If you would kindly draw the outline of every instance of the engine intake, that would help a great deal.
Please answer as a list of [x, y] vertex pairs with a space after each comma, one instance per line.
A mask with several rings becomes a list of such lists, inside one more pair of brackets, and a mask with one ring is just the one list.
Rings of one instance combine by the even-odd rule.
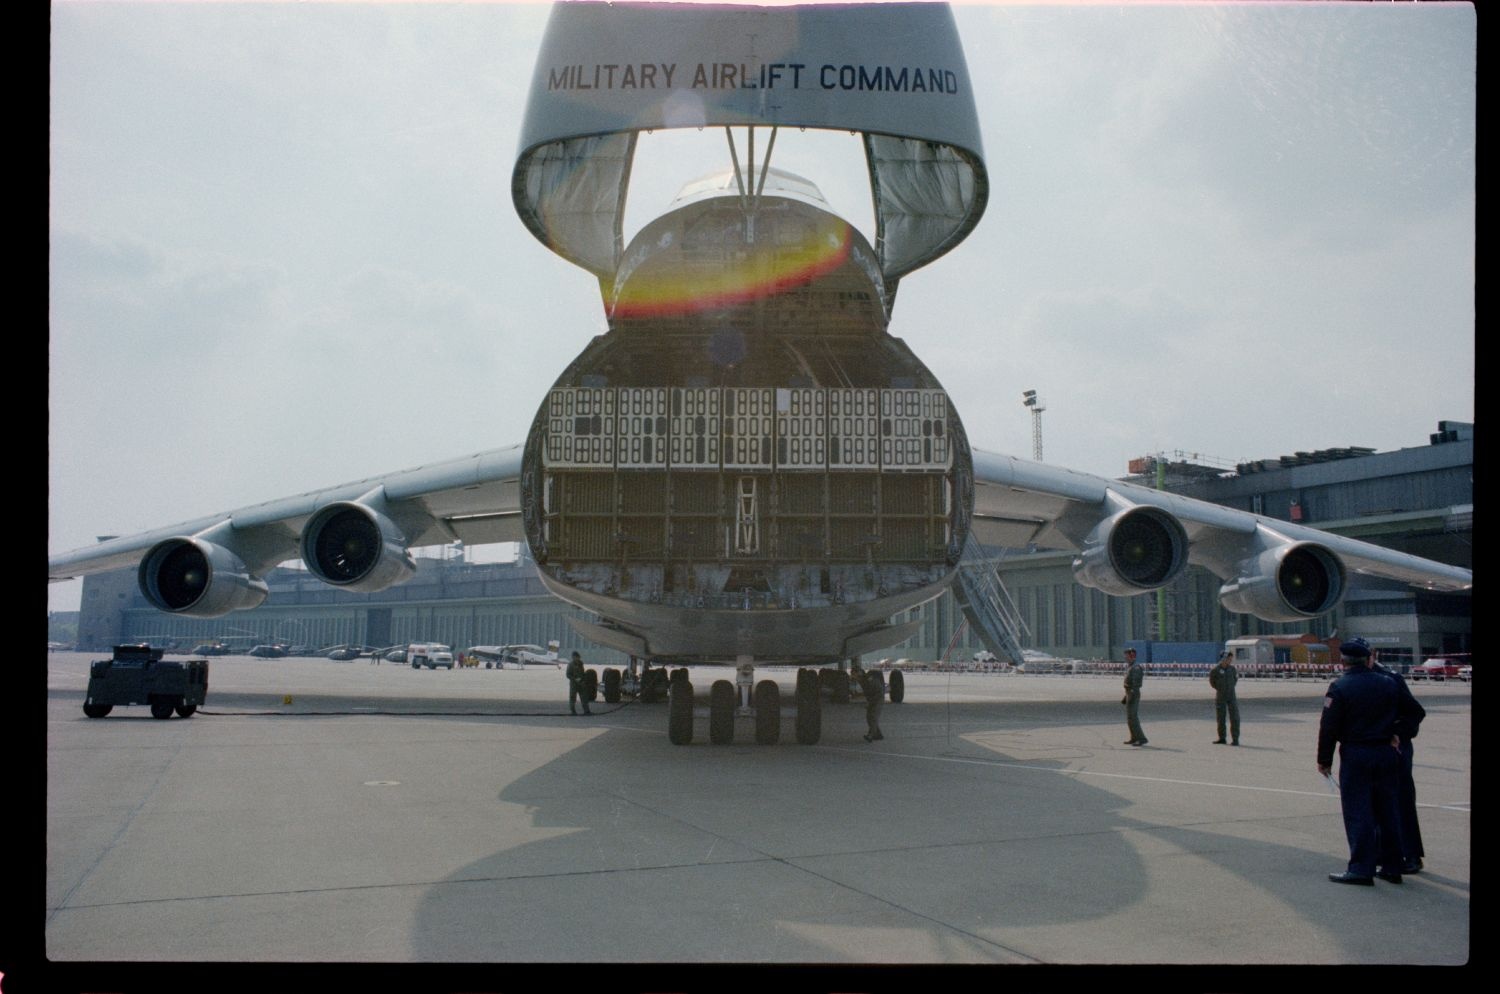
[[383, 590], [410, 577], [417, 570], [401, 531], [387, 516], [367, 505], [352, 500], [328, 504], [311, 518], [304, 529], [301, 541], [302, 558], [312, 573], [325, 583], [359, 592], [373, 592]]
[[251, 575], [243, 561], [229, 549], [203, 539], [184, 536], [165, 540], [151, 547], [138, 568], [138, 585], [149, 602], [162, 611], [193, 617], [210, 618], [258, 606], [268, 595], [267, 584]]
[[1129, 596], [1164, 586], [1177, 576], [1187, 564], [1188, 539], [1182, 525], [1169, 512], [1150, 506], [1132, 506], [1113, 515], [1096, 526], [1085, 541], [1073, 564], [1075, 579], [1081, 584], [1115, 596]]
[[1242, 575], [1221, 587], [1220, 600], [1225, 609], [1237, 613], [1248, 613], [1271, 622], [1293, 622], [1315, 617], [1333, 609], [1343, 597], [1346, 586], [1346, 574], [1342, 563], [1332, 551], [1315, 543], [1303, 542], [1286, 544], [1267, 550], [1241, 566]]

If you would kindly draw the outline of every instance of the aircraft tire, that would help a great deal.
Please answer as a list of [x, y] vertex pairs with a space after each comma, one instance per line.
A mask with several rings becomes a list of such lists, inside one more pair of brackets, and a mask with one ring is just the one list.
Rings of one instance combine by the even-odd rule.
[[590, 668], [586, 670], [583, 684], [583, 688], [585, 700], [592, 703], [597, 699], [599, 678], [598, 673], [595, 669]]
[[84, 712], [88, 718], [102, 718], [108, 715], [112, 709], [112, 705], [100, 704], [89, 704], [87, 703], [83, 705]]
[[621, 674], [619, 669], [611, 667], [603, 670], [603, 690], [605, 703], [619, 703], [621, 694]]
[[732, 744], [734, 729], [735, 687], [730, 680], [717, 680], [710, 687], [710, 710], [709, 729], [710, 743], [717, 745]]
[[197, 706], [192, 704], [177, 704], [174, 709], [177, 715], [182, 718], [189, 718], [197, 711]]
[[834, 704], [849, 704], [851, 700], [850, 675], [848, 671], [835, 669], [829, 671], [830, 677], [831, 699]]
[[889, 682], [889, 698], [892, 703], [901, 703], [904, 699], [904, 674], [898, 670], [893, 670], [890, 675]]
[[151, 714], [153, 718], [161, 720], [169, 719], [172, 715], [174, 710], [174, 702], [167, 698], [162, 698], [158, 697], [153, 699], [149, 702]]
[[819, 690], [819, 671], [811, 668], [803, 668], [798, 670], [795, 697], [799, 704], [804, 693], [816, 696]]
[[799, 678], [799, 685], [796, 701], [796, 739], [799, 744], [808, 745], [817, 744], [821, 736], [821, 703], [815, 678], [805, 684]]
[[669, 700], [669, 741], [675, 745], [686, 745], [692, 743], [693, 731], [693, 692], [691, 682], [684, 680], [673, 680]]
[[763, 745], [775, 745], [780, 739], [780, 697], [779, 686], [775, 681], [767, 679], [759, 682], [753, 692], [753, 701], [755, 709], [755, 734], [757, 743]]

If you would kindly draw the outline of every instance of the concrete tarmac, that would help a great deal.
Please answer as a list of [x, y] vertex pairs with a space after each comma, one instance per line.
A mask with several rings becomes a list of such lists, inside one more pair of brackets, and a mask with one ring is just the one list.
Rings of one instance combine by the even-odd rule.
[[[1465, 964], [1470, 958], [1471, 686], [1458, 683], [1413, 685], [1428, 714], [1417, 741], [1415, 774], [1427, 868], [1401, 885], [1353, 888], [1326, 881], [1348, 858], [1338, 800], [1313, 768], [1323, 681], [1241, 680], [1242, 746], [1217, 746], [1207, 680], [1147, 678], [1140, 711], [1149, 746], [1127, 747], [1119, 677], [911, 673], [905, 702], [883, 707], [884, 742], [865, 744], [862, 705], [824, 705], [821, 744], [798, 746], [788, 717], [779, 746], [756, 746], [751, 719], [738, 720], [734, 745], [710, 746], [701, 716], [690, 747], [667, 742], [665, 704], [595, 704], [593, 717], [569, 717], [563, 673], [554, 669], [425, 671], [361, 660], [213, 658], [206, 707], [190, 719], [153, 720], [144, 706], [89, 720], [81, 711], [89, 654], [50, 653], [47, 661], [45, 958], [52, 964], [211, 963], [1124, 964]], [[727, 669], [697, 668], [692, 673], [699, 702]], [[756, 678], [776, 678], [789, 703], [795, 671], [760, 669]]]

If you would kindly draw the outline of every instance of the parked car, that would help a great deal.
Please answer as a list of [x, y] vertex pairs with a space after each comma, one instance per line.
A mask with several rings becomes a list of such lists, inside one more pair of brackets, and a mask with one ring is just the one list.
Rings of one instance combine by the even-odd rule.
[[1433, 657], [1412, 668], [1409, 675], [1413, 679], [1418, 680], [1429, 679], [1440, 681], [1452, 678], [1456, 679], [1460, 677], [1461, 666], [1449, 659], [1442, 657]]
[[1472, 666], [1468, 665], [1460, 667], [1458, 674], [1458, 679], [1465, 682], [1470, 682], [1472, 679]]

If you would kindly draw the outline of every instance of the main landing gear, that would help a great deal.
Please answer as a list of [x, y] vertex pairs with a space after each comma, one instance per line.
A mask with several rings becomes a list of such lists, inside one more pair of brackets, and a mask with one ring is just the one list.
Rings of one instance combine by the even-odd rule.
[[[734, 681], [719, 679], [710, 684], [707, 708], [695, 707], [694, 688], [684, 667], [672, 671], [667, 692], [669, 741], [678, 746], [693, 742], [695, 718], [707, 716], [709, 742], [718, 746], [733, 743], [737, 717], [753, 718], [755, 742], [763, 746], [780, 742], [783, 715], [789, 713], [793, 720], [796, 742], [812, 746], [820, 741], [822, 729], [822, 709], [825, 696], [835, 703], [850, 702], [850, 676], [843, 668], [799, 668], [792, 708], [784, 712], [780, 684], [770, 679], [755, 681], [753, 660], [741, 656]], [[904, 700], [904, 677], [898, 670], [890, 674], [888, 693], [893, 704]], [[878, 683], [883, 696], [887, 691], [883, 677]]]

